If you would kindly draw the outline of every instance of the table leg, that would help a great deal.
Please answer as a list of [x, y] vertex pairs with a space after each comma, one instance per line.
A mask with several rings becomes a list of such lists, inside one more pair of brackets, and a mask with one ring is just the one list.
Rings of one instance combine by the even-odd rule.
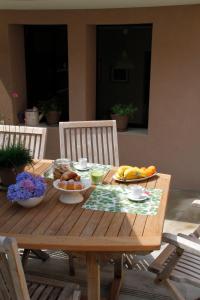
[[115, 260], [114, 269], [114, 278], [112, 283], [111, 288], [109, 299], [110, 300], [117, 300], [119, 297], [120, 289], [122, 284], [123, 274], [123, 253], [120, 257]]
[[88, 284], [87, 292], [88, 300], [100, 300], [100, 270], [99, 261], [97, 255], [94, 254], [96, 253], [87, 253], [86, 257], [87, 267], [87, 286]]

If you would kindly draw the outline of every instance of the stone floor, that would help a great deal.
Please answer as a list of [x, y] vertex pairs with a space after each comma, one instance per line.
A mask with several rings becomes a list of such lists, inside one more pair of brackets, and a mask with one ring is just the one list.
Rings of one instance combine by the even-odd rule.
[[[150, 263], [160, 252], [156, 251], [146, 256], [133, 256], [133, 258], [136, 263], [133, 270], [125, 270], [125, 276], [119, 300], [144, 300], [148, 299], [161, 300], [169, 300], [173, 298], [170, 292], [164, 287], [155, 285], [154, 280], [154, 274], [147, 271], [147, 268]], [[182, 232], [187, 234], [194, 230], [198, 226], [200, 218], [200, 207], [198, 208], [192, 206], [193, 200], [200, 199], [200, 192], [173, 190], [170, 194], [164, 227], [164, 232], [168, 232], [175, 233]], [[27, 271], [34, 274], [46, 274], [46, 275], [57, 279], [78, 281], [80, 283], [83, 294], [86, 292], [86, 274], [85, 265], [83, 261], [79, 259], [76, 260], [76, 276], [70, 279], [67, 273], [67, 256], [60, 253], [62, 252], [55, 252], [51, 255], [51, 259], [44, 263], [42, 263], [37, 259], [30, 260]], [[101, 275], [102, 295], [106, 295], [112, 278], [113, 266], [109, 264], [104, 264], [101, 268]], [[180, 288], [186, 300], [194, 300], [200, 297], [200, 288], [195, 288], [186, 284], [178, 285]]]

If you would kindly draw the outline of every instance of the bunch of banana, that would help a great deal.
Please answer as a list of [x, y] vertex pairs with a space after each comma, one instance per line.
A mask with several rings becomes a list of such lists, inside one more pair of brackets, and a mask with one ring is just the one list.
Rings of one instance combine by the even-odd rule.
[[140, 177], [140, 169], [138, 167], [126, 166], [120, 166], [117, 171], [115, 175], [116, 178], [122, 180], [128, 180], [135, 179]]

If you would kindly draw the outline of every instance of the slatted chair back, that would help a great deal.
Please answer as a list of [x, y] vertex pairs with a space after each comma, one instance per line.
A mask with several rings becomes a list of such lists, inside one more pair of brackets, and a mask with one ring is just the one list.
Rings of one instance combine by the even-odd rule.
[[29, 150], [34, 159], [43, 159], [45, 154], [46, 140], [47, 130], [46, 128], [34, 127], [22, 126], [4, 125], [0, 125], [0, 149], [13, 144], [19, 144], [19, 143]]
[[29, 293], [27, 287], [25, 278], [21, 262], [18, 252], [17, 244], [15, 239], [4, 237], [0, 237], [0, 300], [30, 300]]
[[88, 161], [92, 163], [109, 164], [119, 166], [118, 140], [117, 139], [116, 120], [107, 120], [105, 121], [95, 121], [61, 122], [59, 123], [60, 143], [60, 150], [62, 158], [69, 158], [74, 161], [78, 161], [79, 157], [87, 157]]

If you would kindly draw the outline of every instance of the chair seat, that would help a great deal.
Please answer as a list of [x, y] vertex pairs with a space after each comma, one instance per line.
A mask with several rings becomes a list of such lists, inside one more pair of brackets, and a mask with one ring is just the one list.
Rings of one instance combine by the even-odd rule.
[[28, 289], [30, 296], [31, 300], [79, 300], [80, 296], [79, 285], [78, 285], [74, 283], [68, 283], [61, 281], [56, 280], [42, 277], [26, 275]]
[[[169, 277], [171, 279], [175, 281], [188, 283], [198, 287], [200, 286], [200, 257], [196, 255], [190, 253], [186, 251], [184, 251], [174, 268]], [[161, 272], [165, 267], [166, 269], [172, 259], [176, 252], [176, 247], [172, 245], [168, 245], [164, 250], [154, 261], [149, 267], [149, 270], [157, 274]]]

